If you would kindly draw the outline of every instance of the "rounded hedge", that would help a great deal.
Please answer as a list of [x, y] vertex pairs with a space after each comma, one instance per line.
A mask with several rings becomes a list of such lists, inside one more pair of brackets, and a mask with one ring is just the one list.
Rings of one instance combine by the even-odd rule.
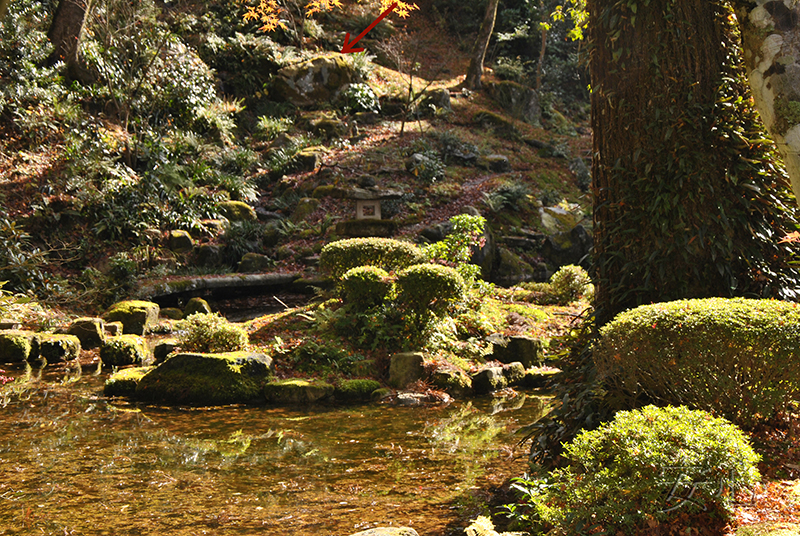
[[418, 316], [423, 316], [428, 312], [435, 314], [442, 313], [453, 304], [463, 299], [466, 287], [463, 277], [453, 268], [446, 266], [434, 264], [417, 264], [399, 272], [397, 276], [398, 302], [401, 308], [407, 309]]
[[394, 284], [385, 270], [374, 266], [361, 266], [349, 270], [342, 276], [341, 283], [342, 292], [345, 302], [353, 304], [356, 308], [364, 310], [382, 303], [386, 297], [391, 294]]
[[392, 239], [384, 238], [353, 238], [333, 242], [326, 245], [321, 251], [319, 263], [320, 268], [338, 279], [349, 270], [356, 267], [367, 265], [376, 266], [388, 271], [396, 271], [424, 261], [424, 256], [422, 250], [413, 244]]
[[618, 412], [613, 420], [592, 431], [584, 431], [564, 447], [569, 466], [554, 471], [543, 480], [523, 482], [514, 486], [523, 493], [531, 514], [516, 514], [523, 521], [555, 526], [569, 534], [581, 528], [587, 533], [594, 528], [602, 528], [603, 533], [612, 534], [640, 527], [650, 520], [671, 521], [686, 513], [725, 513], [731, 510], [736, 490], [753, 486], [760, 478], [756, 467], [759, 457], [750, 446], [744, 433], [731, 423], [706, 412], [682, 407], [663, 407], [649, 406], [638, 410]]
[[737, 424], [751, 425], [761, 419], [767, 419], [800, 394], [800, 304], [771, 300], [710, 298], [669, 302], [642, 306], [622, 313], [600, 330], [601, 338], [592, 352], [600, 375], [608, 389], [624, 396], [642, 396], [672, 404], [683, 404], [724, 416]]

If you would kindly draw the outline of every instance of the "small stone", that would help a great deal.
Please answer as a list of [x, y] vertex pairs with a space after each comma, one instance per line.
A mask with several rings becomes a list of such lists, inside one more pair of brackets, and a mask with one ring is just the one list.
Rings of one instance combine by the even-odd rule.
[[245, 254], [239, 263], [238, 272], [243, 273], [258, 273], [266, 271], [273, 266], [273, 261], [268, 256], [251, 252]]
[[206, 300], [198, 297], [195, 297], [190, 299], [184, 309], [184, 317], [187, 317], [193, 314], [201, 313], [206, 314], [210, 314], [212, 311], [210, 306]]
[[232, 222], [239, 221], [257, 221], [256, 211], [246, 203], [239, 201], [228, 201], [219, 204], [218, 207], [223, 216]]
[[189, 233], [184, 230], [171, 230], [168, 235], [168, 246], [170, 250], [176, 253], [183, 253], [190, 252], [194, 246], [194, 241]]
[[165, 318], [173, 320], [179, 320], [183, 318], [183, 311], [178, 308], [171, 307], [167, 308], [162, 308], [160, 311], [160, 315]]

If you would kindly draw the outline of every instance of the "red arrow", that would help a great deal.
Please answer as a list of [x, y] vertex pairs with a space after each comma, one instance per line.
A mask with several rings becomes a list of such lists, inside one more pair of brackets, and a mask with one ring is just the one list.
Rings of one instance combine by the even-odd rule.
[[344, 44], [340, 53], [352, 53], [364, 51], [364, 48], [351, 48], [381, 21], [385, 17], [397, 6], [396, 1], [351, 42], [349, 42], [350, 34], [346, 33]]

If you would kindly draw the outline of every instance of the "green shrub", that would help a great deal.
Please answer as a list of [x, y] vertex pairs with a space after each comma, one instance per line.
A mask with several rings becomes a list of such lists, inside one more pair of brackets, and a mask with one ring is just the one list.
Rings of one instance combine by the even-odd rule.
[[380, 104], [378, 98], [375, 93], [369, 85], [362, 83], [355, 83], [349, 85], [339, 96], [344, 112], [348, 114], [358, 112], [369, 112], [380, 113]]
[[434, 262], [456, 268], [465, 280], [472, 281], [480, 274], [480, 267], [469, 263], [475, 248], [482, 248], [485, 244], [484, 230], [486, 221], [484, 217], [465, 214], [460, 214], [450, 218], [451, 230], [444, 239], [429, 246], [424, 250], [429, 259]]
[[435, 315], [443, 313], [455, 303], [463, 299], [465, 292], [465, 283], [463, 278], [454, 268], [433, 264], [417, 264], [399, 272], [397, 277], [398, 301], [400, 307], [411, 312], [419, 319], [428, 316], [428, 312]]
[[249, 340], [247, 333], [242, 327], [231, 323], [217, 313], [212, 314], [198, 313], [189, 316], [184, 320], [178, 338], [178, 344], [185, 351], [210, 353], [233, 352], [247, 349]]
[[523, 524], [541, 529], [556, 527], [556, 533], [597, 533], [616, 534], [620, 531], [631, 533], [650, 519], [669, 522], [684, 513], [710, 512], [724, 514], [730, 512], [736, 489], [747, 488], [759, 480], [759, 474], [755, 466], [759, 458], [748, 443], [745, 435], [731, 423], [702, 411], [695, 411], [682, 407], [662, 407], [648, 406], [640, 410], [619, 412], [613, 420], [592, 431], [584, 431], [564, 447], [570, 466], [552, 471], [547, 477], [537, 480], [519, 479], [514, 487], [523, 494], [524, 504], [510, 505], [511, 516]]
[[424, 258], [422, 251], [415, 245], [397, 240], [384, 238], [355, 238], [336, 241], [328, 244], [320, 252], [319, 266], [323, 270], [338, 278], [351, 269], [359, 266], [370, 265], [382, 268], [388, 271], [398, 270], [422, 262]]
[[342, 291], [345, 302], [353, 304], [358, 310], [365, 310], [380, 304], [390, 295], [394, 284], [385, 270], [372, 266], [361, 266], [349, 270], [342, 276], [341, 283]]
[[645, 395], [651, 399], [674, 404], [683, 404], [722, 415], [738, 424], [749, 425], [760, 419], [767, 419], [800, 393], [800, 306], [794, 303], [766, 300], [710, 298], [669, 302], [642, 306], [622, 313], [601, 329], [601, 338], [594, 351], [594, 358], [600, 374], [609, 389], [628, 396]]
[[565, 305], [576, 301], [585, 295], [590, 290], [591, 281], [587, 272], [582, 267], [574, 265], [562, 266], [550, 279], [550, 284], [552, 293], [556, 302], [561, 305]]

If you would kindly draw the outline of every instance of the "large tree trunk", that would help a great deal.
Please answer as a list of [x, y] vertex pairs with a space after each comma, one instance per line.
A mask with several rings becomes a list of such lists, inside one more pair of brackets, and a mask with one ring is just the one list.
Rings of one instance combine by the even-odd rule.
[[66, 65], [68, 78], [90, 83], [94, 77], [84, 66], [80, 58], [79, 49], [80, 41], [89, 8], [89, 0], [60, 0], [47, 35], [54, 47], [53, 51], [47, 59], [45, 64], [52, 65], [62, 60]]
[[782, 156], [796, 197], [800, 200], [800, 7], [795, 0], [761, 1], [757, 4], [740, 2], [736, 9], [742, 32], [744, 54], [749, 80], [756, 106], [768, 131], [775, 141]]
[[499, 0], [489, 0], [485, 16], [480, 28], [478, 36], [472, 51], [471, 58], [464, 85], [468, 88], [474, 90], [481, 88], [481, 77], [483, 72], [485, 56], [493, 32]]
[[769, 171], [769, 145], [758, 140], [759, 127], [747, 107], [748, 90], [735, 63], [738, 54], [736, 38], [724, 4], [708, 0], [670, 0], [630, 3], [613, 0], [589, 0], [592, 90], [594, 228], [594, 268], [597, 324], [603, 325], [621, 311], [645, 303], [706, 296], [768, 295], [778, 290], [788, 252], [776, 245], [784, 229], [792, 228], [794, 213], [783, 205], [787, 188], [779, 173]]

